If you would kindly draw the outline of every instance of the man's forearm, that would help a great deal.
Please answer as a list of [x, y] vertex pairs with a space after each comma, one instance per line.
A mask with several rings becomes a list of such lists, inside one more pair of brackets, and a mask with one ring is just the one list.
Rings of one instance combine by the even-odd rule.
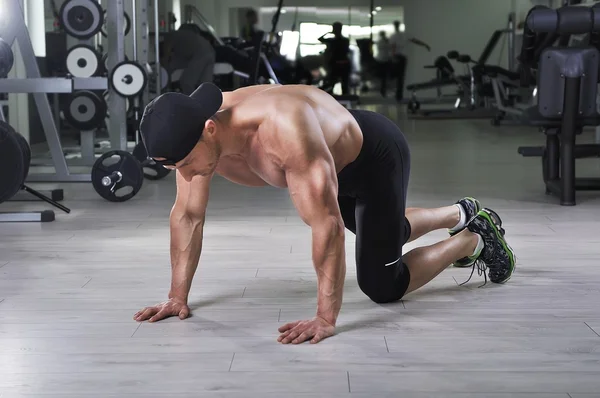
[[323, 318], [334, 326], [342, 305], [344, 281], [345, 281], [346, 264], [345, 257], [345, 241], [344, 226], [342, 221], [335, 220], [313, 228], [313, 260], [318, 280], [317, 316]]
[[204, 219], [193, 219], [188, 216], [172, 214], [170, 222], [171, 238], [171, 243], [170, 247], [171, 253], [172, 275], [171, 287], [169, 295], [169, 299], [177, 299], [187, 302], [188, 297], [194, 275], [196, 271], [198, 264], [202, 246]]

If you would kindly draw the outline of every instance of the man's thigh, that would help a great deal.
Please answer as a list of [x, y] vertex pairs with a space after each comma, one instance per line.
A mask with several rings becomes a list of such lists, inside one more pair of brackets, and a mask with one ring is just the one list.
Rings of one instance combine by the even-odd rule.
[[410, 236], [410, 225], [405, 216], [405, 197], [401, 181], [389, 186], [389, 190], [374, 191], [367, 199], [357, 199], [355, 211], [356, 229], [356, 262], [358, 282], [362, 291], [374, 301], [379, 302], [388, 302], [400, 299], [404, 294], [410, 281], [410, 277], [408, 269], [402, 260], [402, 252], [403, 246], [408, 240]]

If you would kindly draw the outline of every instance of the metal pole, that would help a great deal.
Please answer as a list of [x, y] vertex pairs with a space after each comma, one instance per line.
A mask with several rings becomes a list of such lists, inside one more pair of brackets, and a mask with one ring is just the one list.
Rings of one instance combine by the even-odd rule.
[[[118, 63], [123, 61], [125, 55], [123, 30], [124, 26], [124, 0], [112, 0], [107, 2], [107, 25], [108, 61], [109, 70], [113, 70]], [[109, 132], [112, 149], [127, 150], [127, 145], [126, 116], [124, 111], [125, 109], [125, 99], [115, 93], [111, 93], [108, 106], [109, 114], [111, 115], [110, 120]]]
[[131, 20], [131, 24], [133, 43], [133, 62], [137, 62], [138, 59], [137, 54], [137, 9], [136, 0], [131, 0], [132, 2], [132, 8], [133, 10]]
[[159, 4], [158, 0], [154, 0], [154, 15], [155, 35], [154, 39], [155, 53], [155, 62], [156, 84], [156, 96], [160, 96], [162, 86], [160, 68], [160, 60], [159, 47], [160, 43], [159, 36], [159, 12], [158, 10]]
[[374, 9], [374, 0], [371, 0], [370, 3], [370, 42], [372, 46], [373, 40], [373, 35], [374, 17], [374, 13], [373, 15]]
[[515, 70], [515, 52], [516, 30], [516, 15], [514, 12], [509, 14], [508, 37], [508, 68], [511, 72]]

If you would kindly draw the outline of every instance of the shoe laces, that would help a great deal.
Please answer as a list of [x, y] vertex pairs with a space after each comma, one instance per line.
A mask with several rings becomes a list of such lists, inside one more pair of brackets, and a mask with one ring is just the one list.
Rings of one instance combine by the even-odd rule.
[[479, 276], [483, 274], [484, 278], [485, 281], [483, 285], [478, 286], [479, 289], [487, 284], [487, 276], [486, 271], [488, 268], [486, 264], [481, 260], [477, 259], [473, 264], [471, 273], [468, 279], [464, 282], [459, 285], [460, 286], [461, 286], [467, 283], [471, 280], [473, 275], [475, 271], [476, 268]]

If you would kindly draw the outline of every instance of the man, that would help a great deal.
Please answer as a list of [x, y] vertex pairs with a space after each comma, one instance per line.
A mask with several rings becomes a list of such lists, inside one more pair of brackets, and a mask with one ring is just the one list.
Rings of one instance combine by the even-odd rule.
[[183, 24], [178, 30], [170, 33], [166, 37], [163, 49], [161, 64], [164, 65], [170, 74], [177, 70], [183, 70], [179, 79], [180, 90], [183, 94], [190, 95], [201, 83], [214, 81], [215, 49], [203, 35], [197, 26], [190, 24]]
[[262, 32], [257, 29], [258, 19], [258, 13], [253, 9], [247, 9], [245, 16], [245, 20], [244, 24], [240, 27], [240, 38], [248, 42], [253, 42], [256, 35]]
[[389, 40], [386, 35], [386, 32], [382, 30], [379, 33], [379, 39], [376, 43], [377, 52], [374, 58], [377, 63], [378, 68], [378, 72], [380, 76], [381, 82], [380, 92], [383, 97], [386, 97], [387, 93], [387, 80], [390, 73], [390, 59], [391, 53]]
[[342, 35], [342, 25], [339, 21], [332, 24], [332, 33], [333, 37], [325, 37], [331, 34], [327, 32], [317, 40], [326, 45], [326, 51], [325, 51], [328, 76], [327, 77], [328, 83], [332, 88], [337, 82], [341, 82], [342, 90], [342, 94], [346, 95], [350, 94], [349, 86], [350, 80], [350, 75], [352, 70], [349, 56], [350, 52], [350, 40]]
[[[300, 217], [312, 229], [312, 258], [318, 281], [317, 311], [313, 319], [289, 323], [279, 328], [281, 343], [317, 342], [334, 334], [337, 317], [341, 308], [346, 267], [345, 250], [345, 228], [356, 234], [356, 265], [359, 288], [373, 301], [379, 303], [393, 302], [426, 284], [452, 263], [460, 259], [462, 266], [477, 266], [481, 272], [488, 268], [491, 282], [504, 283], [510, 278], [515, 266], [514, 254], [506, 242], [499, 217], [490, 209], [481, 209], [478, 200], [466, 198], [453, 205], [435, 209], [405, 208], [410, 162], [408, 145], [398, 126], [383, 116], [369, 111], [347, 110], [324, 91], [310, 86], [253, 86], [223, 93], [213, 84], [203, 84], [190, 97], [177, 93], [166, 93], [149, 103], [144, 112], [140, 129], [150, 157], [166, 167], [176, 169], [177, 197], [170, 216], [172, 277], [168, 301], [143, 309], [134, 315], [136, 321], [157, 321], [173, 315], [185, 320], [190, 314], [187, 299], [201, 252], [210, 181], [216, 173], [236, 183], [251, 186], [270, 185], [288, 189]], [[448, 228], [452, 237], [431, 246], [417, 248], [402, 256], [402, 245], [434, 230]]]
[[424, 42], [413, 37], [407, 40], [405, 33], [400, 30], [400, 21], [394, 21], [394, 32], [389, 38], [392, 54], [392, 58], [393, 66], [397, 80], [396, 97], [396, 101], [402, 101], [404, 93], [404, 85], [407, 62], [407, 58], [405, 54], [406, 50], [406, 41], [423, 47], [430, 51], [432, 50], [429, 45]]

